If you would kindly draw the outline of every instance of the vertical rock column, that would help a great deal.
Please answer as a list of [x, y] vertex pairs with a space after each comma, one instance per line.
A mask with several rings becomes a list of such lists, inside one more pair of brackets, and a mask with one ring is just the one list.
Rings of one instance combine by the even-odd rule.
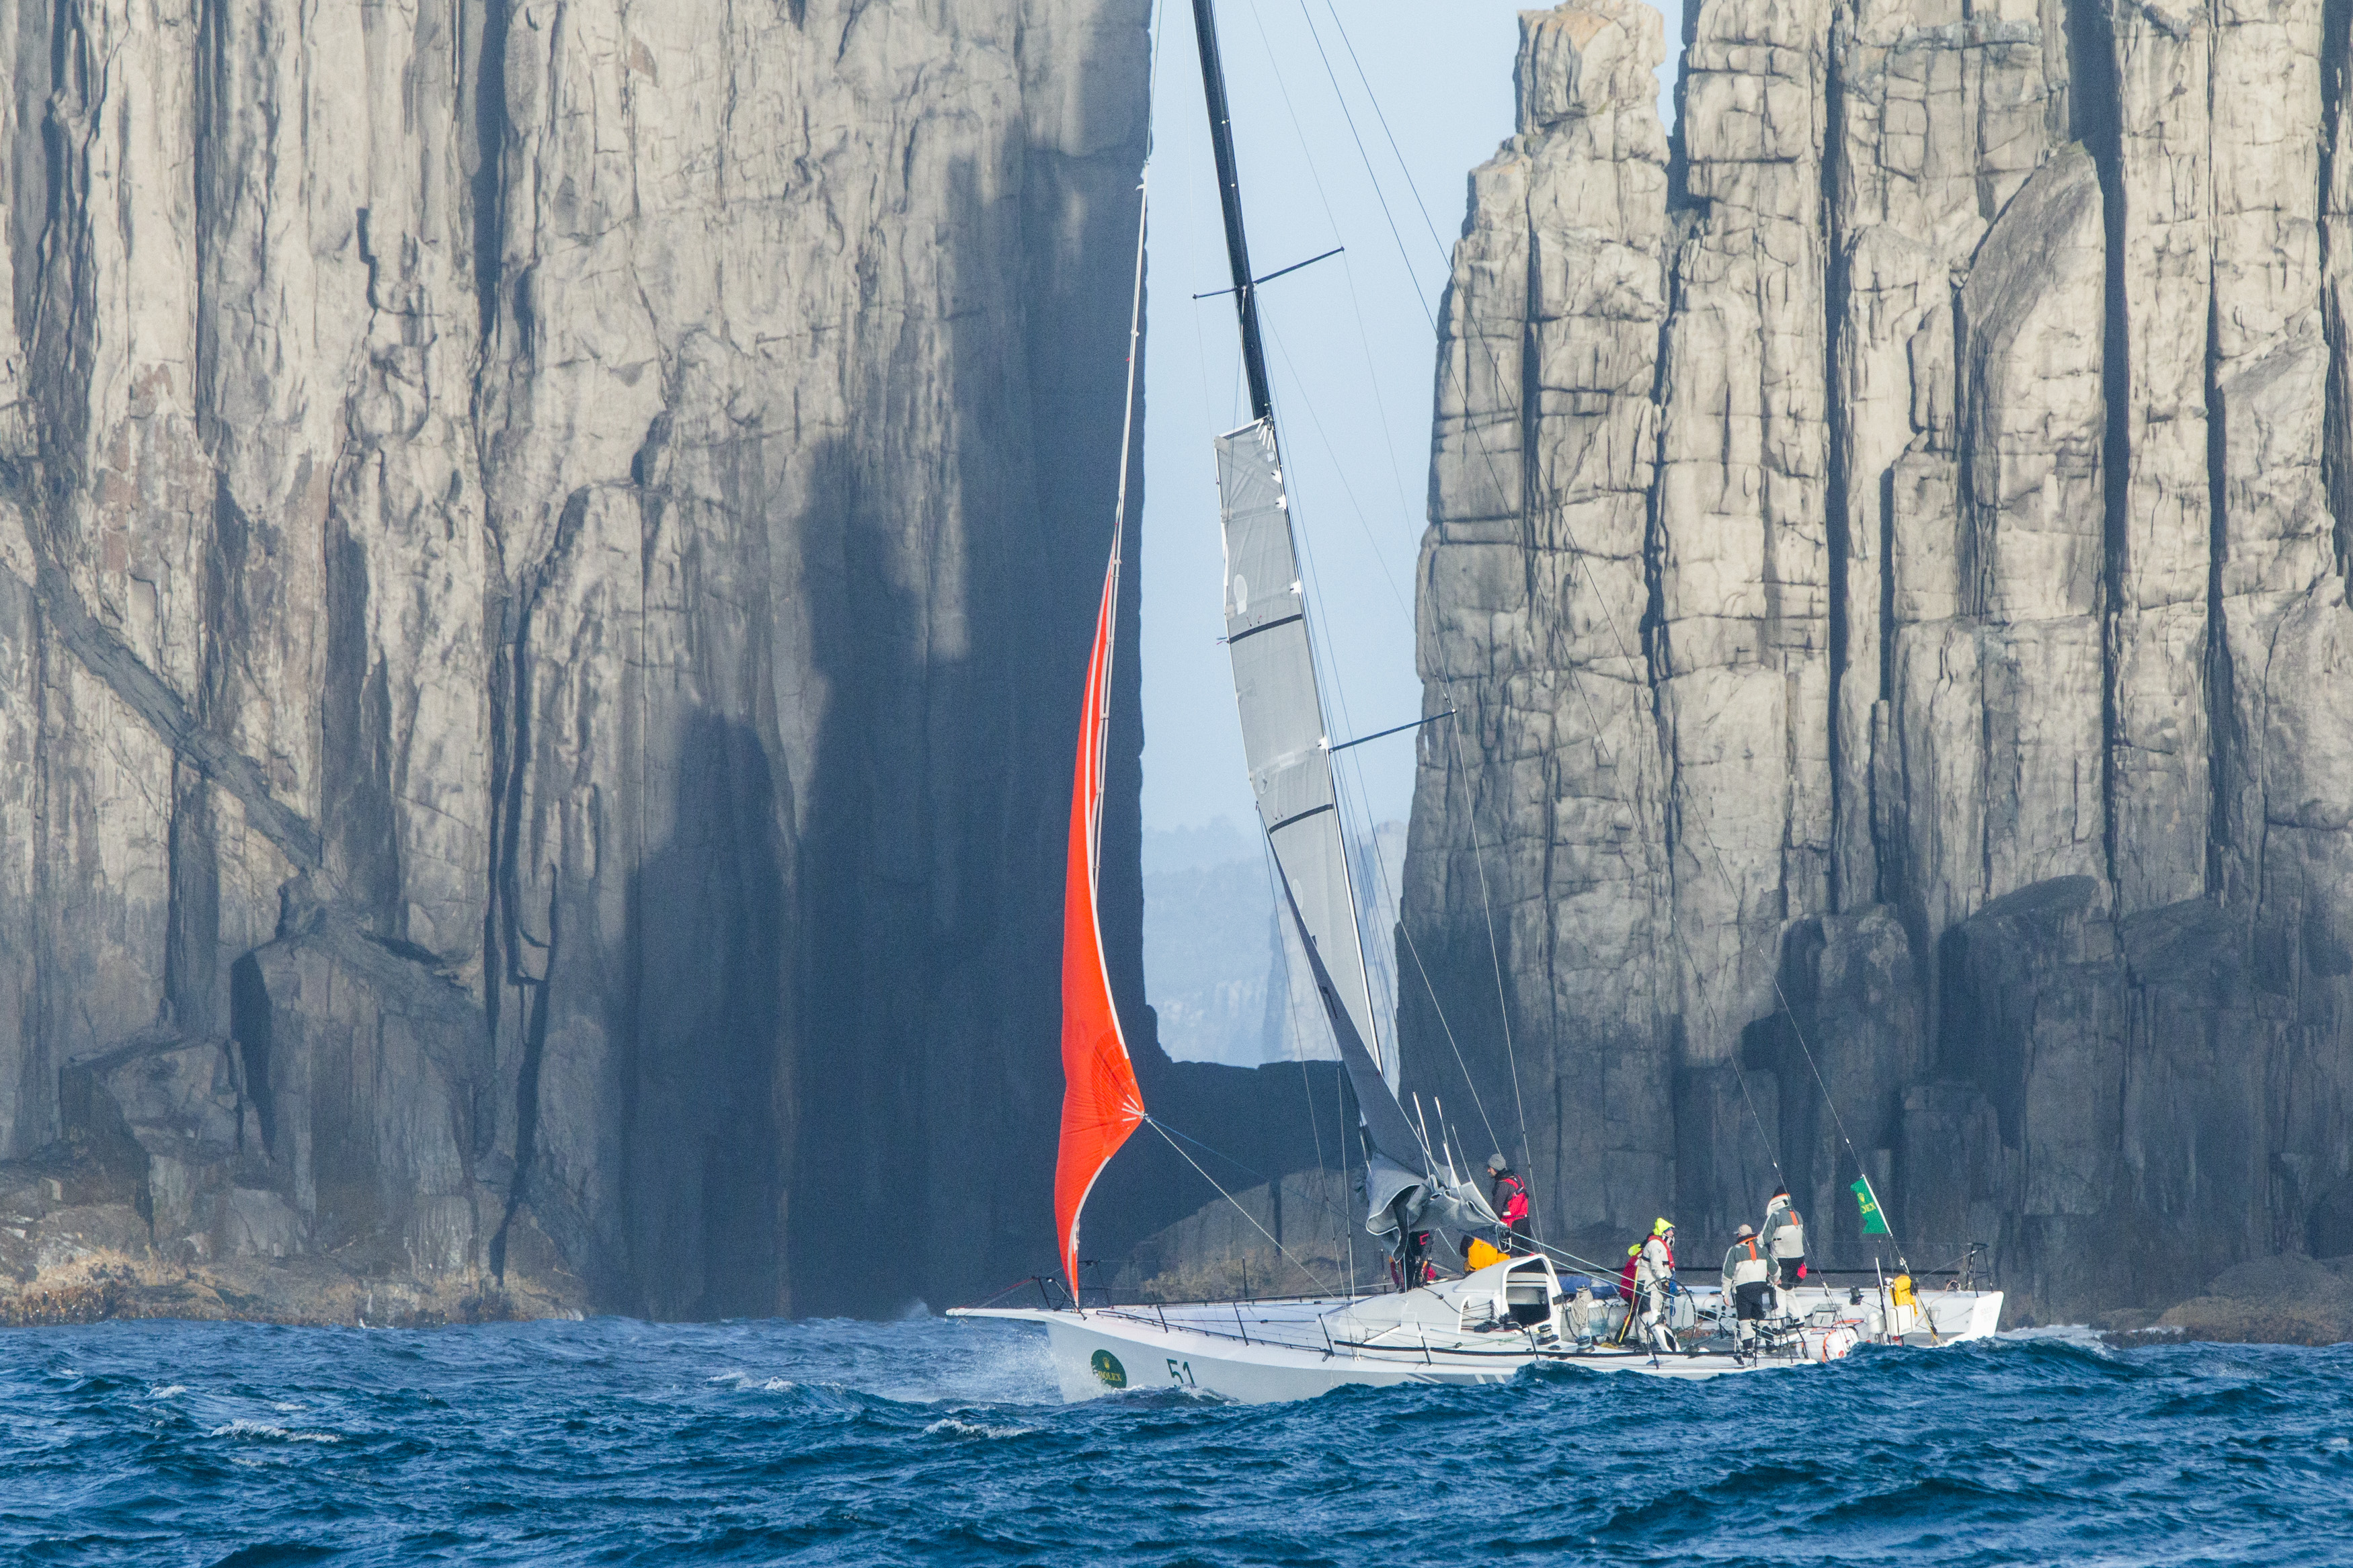
[[2111, 387], [2124, 466], [2109, 478], [2108, 613], [2113, 874], [2120, 912], [2131, 912], [2196, 896], [2205, 888], [2209, 806], [2206, 623], [2212, 500], [2208, 478], [2207, 367], [2211, 311], [2210, 15], [2204, 5], [2168, 12], [2131, 4], [2108, 6], [2115, 103], [2093, 132], [2094, 153], [2112, 162], [2108, 233], [2118, 252], [2110, 268]]
[[2345, 690], [2353, 675], [2353, 624], [2338, 547], [2346, 518], [2329, 506], [2329, 431], [2346, 419], [2347, 350], [2328, 338], [2348, 235], [2335, 193], [2347, 155], [2341, 122], [2349, 25], [2343, 7], [2306, 0], [2217, 5], [2213, 69], [2213, 299], [2211, 378], [2215, 525], [2211, 616], [2213, 749], [2212, 893], [2239, 930], [2253, 928], [2249, 975], [2270, 1048], [2262, 1054], [2274, 1094], [2248, 1099], [2279, 1131], [2265, 1168], [2249, 1171], [2250, 1208], [2269, 1208], [2271, 1247], [2308, 1245], [2301, 1216], [2333, 1183], [2340, 1207], [2353, 1195], [2353, 1163], [2343, 1131], [2353, 1107], [2353, 731]]
[[[11, 235], [37, 458], [16, 471], [37, 595], [117, 672], [142, 668], [172, 690], [193, 692], [205, 654], [202, 609], [214, 489], [195, 419], [194, 164], [179, 143], [193, 118], [194, 7], [101, 5], [29, 16], [16, 46], [17, 90], [47, 111], [17, 118]], [[155, 1022], [165, 992], [174, 908], [173, 817], [183, 790], [172, 737], [159, 732], [91, 661], [43, 636], [35, 761], [36, 996], [32, 1026], [43, 1071], [96, 1052]]]
[[[1441, 332], [1431, 524], [1422, 550], [1419, 658], [1433, 713], [1452, 706], [1458, 718], [1425, 731], [1398, 959], [1403, 1024], [1419, 1044], [1409, 1070], [1445, 1100], [1461, 1134], [1514, 1149], [1525, 1134], [1541, 1224], [1556, 1233], [1630, 1211], [1665, 1192], [1671, 1127], [1660, 965], [1665, 961], [1660, 760], [1639, 637], [1645, 604], [1644, 539], [1656, 446], [1653, 387], [1663, 299], [1666, 143], [1652, 106], [1662, 47], [1658, 14], [1634, 0], [1592, 0], [1523, 17], [1516, 135], [1473, 175], [1471, 220], [1457, 252]], [[1508, 1001], [1516, 1076], [1498, 1019], [1491, 918]]]
[[[38, 694], [42, 686], [42, 636], [32, 584], [37, 574], [21, 486], [0, 484], [0, 1159], [23, 1157], [39, 1146], [55, 1122], [55, 1072], [37, 1026], [37, 936]], [[0, 313], [0, 472], [12, 476], [38, 459], [37, 410], [26, 400], [26, 344], [18, 329], [18, 268], [19, 234], [31, 223], [26, 204], [43, 200], [37, 186], [28, 190], [22, 178], [34, 163], [42, 95], [25, 91], [26, 76], [37, 66], [41, 41], [33, 37], [34, 60], [21, 58], [28, 28], [0, 30], [0, 78], [11, 89], [0, 95], [0, 298], [8, 307]]]
[[1651, 650], [1670, 771], [1675, 915], [1687, 989], [1681, 1005], [1692, 1059], [1717, 1062], [1733, 1052], [1745, 1021], [1771, 1012], [1782, 921], [1823, 910], [1828, 900], [1831, 837], [1829, 569], [1822, 167], [1831, 14], [1829, 0], [1704, 0], [1686, 51], [1682, 110], [1682, 197], [1691, 208], [1674, 259], [1661, 398], [1663, 421], [1653, 534], [1661, 621]]
[[[1873, 829], [1875, 738], [1886, 721], [1889, 548], [1895, 541], [1900, 497], [1914, 518], [1953, 503], [1957, 492], [1949, 419], [1954, 374], [1949, 314], [1958, 279], [1994, 217], [2063, 140], [2067, 94], [2064, 34], [2031, 2], [1996, 8], [1868, 0], [1843, 13], [1834, 44], [1838, 63], [1831, 235], [1834, 246], [1833, 419], [1838, 481], [1832, 499], [1839, 567], [1836, 737], [1838, 815], [1833, 883], [1839, 910], [1860, 910], [1883, 895], [1881, 847]], [[1921, 606], [1907, 594], [1897, 621], [1921, 619]], [[1921, 505], [1923, 485], [1936, 500]]]
[[2208, 369], [2214, 529], [2210, 630], [2214, 798], [2211, 890], [2242, 908], [2263, 897], [2262, 861], [2268, 812], [2263, 778], [2274, 647], [2282, 624], [2324, 584], [2341, 593], [2321, 464], [2329, 355], [2322, 330], [2319, 216], [2321, 0], [2217, 0], [2212, 64], [2212, 296]]

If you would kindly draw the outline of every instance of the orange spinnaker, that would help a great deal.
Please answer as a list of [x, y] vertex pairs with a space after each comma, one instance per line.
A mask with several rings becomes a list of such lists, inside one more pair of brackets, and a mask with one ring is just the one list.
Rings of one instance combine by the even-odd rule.
[[1062, 973], [1061, 1053], [1066, 1081], [1055, 1180], [1055, 1208], [1061, 1258], [1074, 1302], [1078, 1298], [1078, 1237], [1081, 1210], [1101, 1171], [1145, 1118], [1142, 1097], [1111, 995], [1097, 914], [1096, 868], [1117, 565], [1115, 557], [1106, 577], [1087, 679], [1085, 701], [1078, 743], [1068, 843]]

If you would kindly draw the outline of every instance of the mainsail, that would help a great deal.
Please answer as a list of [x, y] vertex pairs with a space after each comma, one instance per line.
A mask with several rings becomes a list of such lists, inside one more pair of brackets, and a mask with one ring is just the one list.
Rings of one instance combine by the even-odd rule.
[[1368, 1227], [1377, 1234], [1401, 1232], [1439, 1217], [1461, 1225], [1493, 1223], [1484, 1200], [1457, 1176], [1409, 1120], [1396, 1096], [1398, 1060], [1377, 1036], [1307, 621], [1305, 593], [1293, 538], [1261, 340], [1238, 174], [1211, 0], [1192, 0], [1252, 421], [1216, 441], [1226, 569], [1224, 612], [1250, 779], [1292, 917], [1358, 1103], [1367, 1147], [1366, 1188]]
[[1250, 258], [1213, 2], [1195, 0], [1193, 6], [1252, 423], [1217, 439], [1226, 572], [1225, 610], [1247, 764], [1261, 822], [1284, 873], [1302, 933], [1319, 948], [1337, 1000], [1393, 1089], [1398, 1073], [1393, 1055], [1384, 1055], [1374, 1016], [1330, 763], [1329, 745], [1308, 637], [1305, 600], [1284, 490]]
[[1396, 1076], [1394, 1053], [1385, 1053], [1376, 1027], [1308, 631], [1305, 597], [1293, 542], [1271, 414], [1216, 440], [1225, 549], [1225, 616], [1247, 764], [1260, 816], [1286, 881], [1298, 922], [1318, 951], [1336, 1001], [1393, 1088]]
[[1064, 917], [1061, 1047], [1065, 1085], [1055, 1183], [1057, 1233], [1064, 1270], [1075, 1300], [1079, 1290], [1078, 1238], [1081, 1210], [1101, 1171], [1145, 1118], [1142, 1098], [1113, 999], [1102, 946], [1097, 904], [1099, 846], [1112, 645], [1119, 566], [1116, 543], [1106, 576], [1086, 681], [1069, 826]]

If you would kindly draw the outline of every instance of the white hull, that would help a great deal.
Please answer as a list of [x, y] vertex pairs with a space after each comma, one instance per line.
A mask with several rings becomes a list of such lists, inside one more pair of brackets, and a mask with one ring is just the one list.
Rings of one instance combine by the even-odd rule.
[[[1991, 1336], [1999, 1325], [2000, 1292], [1931, 1292], [1915, 1307], [1894, 1306], [1867, 1287], [1857, 1303], [1848, 1289], [1806, 1287], [1788, 1294], [1791, 1319], [1779, 1326], [1779, 1343], [1763, 1354], [1735, 1356], [1728, 1337], [1709, 1333], [1718, 1300], [1715, 1291], [1693, 1293], [1698, 1323], [1677, 1335], [1687, 1351], [1656, 1355], [1634, 1346], [1638, 1330], [1620, 1347], [1603, 1338], [1585, 1347], [1565, 1338], [1564, 1310], [1556, 1301], [1544, 1321], [1514, 1321], [1503, 1309], [1504, 1271], [1518, 1284], [1533, 1284], [1531, 1258], [1421, 1289], [1374, 1296], [1091, 1309], [959, 1308], [950, 1315], [1002, 1318], [1044, 1324], [1062, 1396], [1073, 1402], [1129, 1387], [1176, 1386], [1248, 1404], [1308, 1398], [1347, 1385], [1501, 1383], [1531, 1365], [1572, 1366], [1691, 1379], [1840, 1360], [1863, 1343], [1952, 1344]], [[1613, 1309], [1595, 1325], [1622, 1321], [1622, 1309]]]

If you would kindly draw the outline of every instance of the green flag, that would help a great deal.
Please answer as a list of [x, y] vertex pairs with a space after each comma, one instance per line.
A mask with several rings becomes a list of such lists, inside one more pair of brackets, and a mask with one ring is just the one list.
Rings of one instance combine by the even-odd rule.
[[1860, 1206], [1862, 1235], [1888, 1235], [1889, 1231], [1866, 1177], [1852, 1184], [1851, 1190], [1855, 1194]]

